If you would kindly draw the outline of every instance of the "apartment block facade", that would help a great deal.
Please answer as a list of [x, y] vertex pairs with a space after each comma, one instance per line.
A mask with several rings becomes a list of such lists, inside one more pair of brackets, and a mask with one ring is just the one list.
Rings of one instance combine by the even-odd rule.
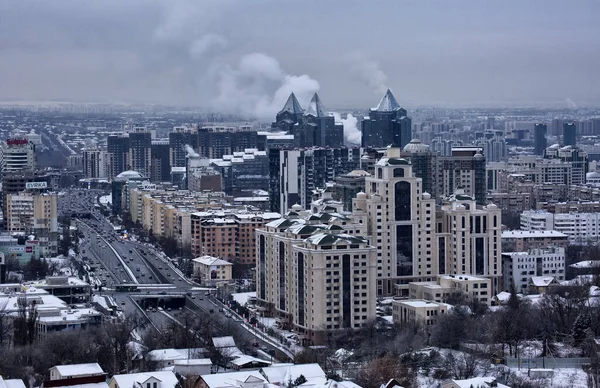
[[328, 332], [348, 328], [357, 329], [375, 318], [376, 285], [376, 250], [363, 235], [366, 231], [366, 221], [365, 217], [351, 218], [342, 214], [343, 204], [329, 198], [313, 204], [310, 211], [305, 211], [297, 204], [282, 218], [268, 223], [261, 229], [257, 230], [257, 297], [265, 312], [270, 315], [278, 317], [283, 325], [298, 332], [306, 344], [320, 344], [326, 341]]

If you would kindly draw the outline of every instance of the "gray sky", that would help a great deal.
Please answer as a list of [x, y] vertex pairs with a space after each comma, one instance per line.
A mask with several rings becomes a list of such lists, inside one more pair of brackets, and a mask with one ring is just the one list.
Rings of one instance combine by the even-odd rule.
[[290, 90], [296, 91], [303, 106], [317, 89], [326, 107], [374, 107], [386, 87], [390, 87], [401, 104], [410, 107], [427, 105], [444, 106], [534, 105], [561, 104], [569, 99], [580, 105], [600, 105], [600, 0], [525, 0], [437, 0], [284, 0], [0, 0], [0, 100], [47, 100], [173, 104], [194, 105], [267, 117], [282, 104]]

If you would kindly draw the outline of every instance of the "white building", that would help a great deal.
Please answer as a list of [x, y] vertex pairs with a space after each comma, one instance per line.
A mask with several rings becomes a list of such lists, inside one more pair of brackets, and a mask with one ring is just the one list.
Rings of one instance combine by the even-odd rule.
[[0, 144], [0, 165], [3, 174], [27, 170], [33, 170], [35, 167], [35, 146], [28, 139], [8, 139]]
[[97, 376], [104, 376], [105, 373], [98, 363], [89, 363], [85, 364], [80, 364], [58, 365], [50, 368], [50, 380], [61, 380], [66, 379], [86, 377]]
[[521, 229], [533, 231], [554, 230], [563, 233], [568, 236], [570, 244], [583, 244], [598, 241], [600, 234], [600, 213], [552, 213], [545, 211], [538, 211], [530, 210], [522, 213], [520, 219]]
[[513, 284], [517, 293], [522, 293], [526, 292], [532, 277], [553, 277], [560, 281], [565, 280], [565, 249], [561, 247], [550, 247], [546, 248], [537, 248], [524, 252], [506, 252], [502, 254], [503, 268], [503, 291], [510, 291]]
[[414, 322], [422, 323], [428, 326], [434, 324], [437, 317], [447, 313], [452, 306], [447, 304], [428, 300], [410, 300], [394, 300], [392, 303], [392, 310], [393, 322], [397, 324], [403, 325]]
[[130, 388], [134, 387], [139, 388], [174, 388], [178, 386], [179, 382], [175, 374], [170, 371], [155, 371], [151, 372], [135, 373], [114, 375], [110, 380], [108, 384], [110, 388]]

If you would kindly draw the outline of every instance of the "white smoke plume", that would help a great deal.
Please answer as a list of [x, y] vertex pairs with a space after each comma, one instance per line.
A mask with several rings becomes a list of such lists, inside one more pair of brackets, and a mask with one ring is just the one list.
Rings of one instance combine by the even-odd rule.
[[351, 72], [361, 77], [373, 91], [378, 94], [383, 94], [388, 90], [387, 81], [387, 76], [380, 67], [378, 63], [362, 53], [354, 53], [350, 58], [351, 67], [350, 68]]
[[190, 145], [186, 144], [185, 147], [187, 154], [188, 157], [199, 157], [199, 155]]
[[162, 23], [155, 29], [153, 39], [163, 55], [164, 65], [173, 67], [173, 61], [179, 61], [178, 65], [186, 67], [187, 71], [186, 75], [197, 82], [198, 94], [203, 94], [206, 101], [197, 101], [192, 103], [205, 102], [216, 112], [231, 113], [268, 122], [274, 120], [276, 114], [284, 105], [290, 93], [294, 92], [302, 105], [306, 106], [313, 94], [320, 89], [319, 83], [307, 75], [292, 75], [283, 70], [278, 60], [263, 53], [249, 53], [241, 56], [235, 65], [230, 64], [236, 48], [230, 46], [228, 39], [216, 31], [228, 12], [234, 12], [238, 0], [171, 0], [163, 3], [164, 15]]
[[571, 98], [567, 97], [565, 100], [569, 107], [569, 108], [573, 109], [577, 109], [578, 108], [576, 104]]
[[342, 119], [341, 114], [337, 112], [332, 112], [336, 123], [342, 123], [344, 128], [344, 137], [346, 144], [361, 145], [361, 132], [358, 128], [358, 120], [355, 116], [350, 113], [347, 114], [345, 119]]
[[283, 70], [276, 59], [261, 53], [251, 53], [243, 56], [236, 68], [226, 67], [219, 73], [218, 88], [218, 94], [214, 104], [215, 109], [225, 112], [234, 112], [261, 120], [272, 121], [277, 113], [284, 105], [290, 93], [294, 92], [300, 103], [305, 106], [315, 92], [320, 89], [319, 83], [307, 75], [290, 75]]

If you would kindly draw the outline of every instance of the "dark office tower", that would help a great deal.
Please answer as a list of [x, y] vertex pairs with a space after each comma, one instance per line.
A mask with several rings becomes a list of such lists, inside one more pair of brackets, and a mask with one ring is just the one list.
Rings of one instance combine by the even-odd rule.
[[[170, 160], [171, 152], [170, 142], [165, 140], [153, 140], [151, 146], [151, 164], [150, 179], [154, 182], [169, 182], [171, 179], [171, 165]], [[180, 165], [175, 167], [181, 167]]]
[[276, 121], [272, 123], [272, 128], [275, 129], [285, 131], [290, 133], [294, 130], [294, 125], [301, 122], [304, 111], [293, 93], [291, 93], [287, 101], [281, 111], [278, 112], [276, 116]]
[[544, 155], [544, 151], [547, 147], [546, 132], [547, 134], [547, 125], [538, 123], [534, 127], [534, 154], [542, 156]]
[[151, 142], [152, 144], [151, 134], [145, 127], [136, 127], [129, 134], [130, 145], [129, 156], [129, 161], [130, 169], [139, 173], [146, 177], [150, 177], [151, 161]]
[[572, 146], [576, 146], [576, 127], [575, 123], [571, 122], [567, 123], [563, 123], [563, 145], [566, 146], [570, 145]]
[[315, 146], [320, 147], [343, 147], [344, 138], [343, 137], [343, 125], [335, 123], [334, 117], [326, 110], [317, 93], [315, 93], [303, 115], [302, 122], [297, 130], [293, 132], [298, 147], [311, 147]]
[[438, 185], [437, 194], [444, 197], [448, 197], [455, 194], [457, 188], [463, 189], [465, 194], [475, 198], [478, 205], [485, 205], [486, 197], [486, 161], [482, 147], [452, 147], [452, 152], [451, 156], [439, 157], [438, 160], [436, 184]]
[[233, 133], [232, 142], [232, 148], [233, 152], [243, 152], [247, 149], [253, 149], [257, 148], [258, 144], [258, 138], [257, 131], [253, 130], [249, 128], [242, 127], [241, 129]]
[[127, 136], [117, 135], [110, 135], [107, 140], [108, 166], [108, 179], [111, 180], [115, 178], [120, 173], [129, 169], [128, 162], [129, 143], [129, 139]]
[[386, 93], [377, 106], [369, 111], [369, 118], [365, 117], [362, 122], [362, 147], [369, 147], [382, 148], [387, 146], [393, 144], [402, 148], [408, 144], [412, 138], [411, 130], [412, 126], [411, 120], [407, 115], [407, 111], [400, 107], [389, 88]]
[[198, 152], [201, 157], [213, 159], [218, 159], [223, 157], [223, 155], [231, 155], [235, 152], [244, 152], [244, 149], [257, 148], [258, 142], [258, 136], [256, 131], [250, 126], [233, 127], [219, 126], [207, 126], [198, 128]]
[[175, 127], [172, 132], [169, 133], [169, 162], [171, 167], [186, 167], [186, 158], [187, 152], [185, 146], [188, 145], [194, 148], [195, 146], [192, 137], [194, 131], [192, 128], [184, 127]]

